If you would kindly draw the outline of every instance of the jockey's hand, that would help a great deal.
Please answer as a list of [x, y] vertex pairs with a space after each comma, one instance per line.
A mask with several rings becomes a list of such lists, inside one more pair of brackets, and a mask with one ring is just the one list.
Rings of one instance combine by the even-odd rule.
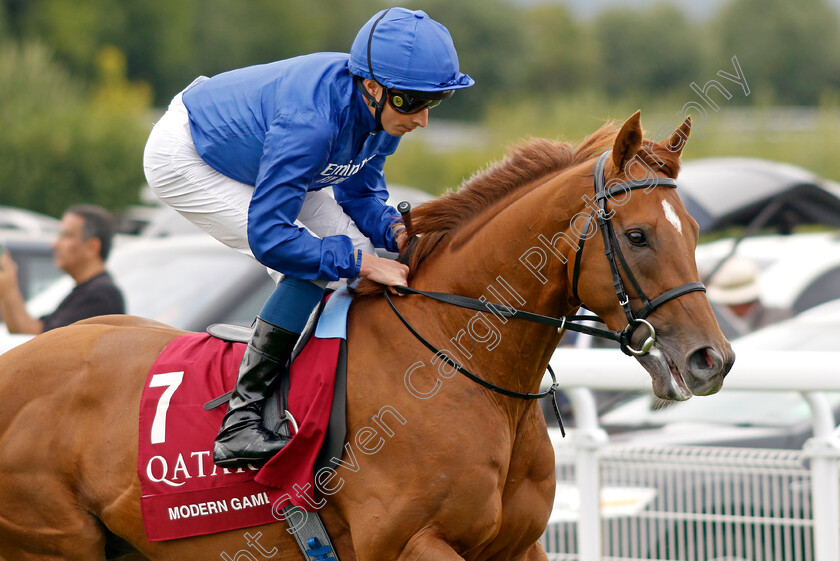
[[381, 258], [372, 254], [363, 253], [360, 272], [360, 277], [367, 278], [371, 280], [387, 286], [407, 286], [407, 278], [409, 269], [406, 265], [390, 259]]

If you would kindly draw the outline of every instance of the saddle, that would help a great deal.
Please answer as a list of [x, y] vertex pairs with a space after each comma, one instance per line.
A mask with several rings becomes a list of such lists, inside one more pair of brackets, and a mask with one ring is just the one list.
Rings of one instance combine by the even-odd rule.
[[[149, 540], [155, 541], [180, 538], [268, 523], [278, 520], [281, 509], [290, 520], [293, 509], [302, 508], [314, 514], [300, 496], [291, 494], [295, 488], [314, 488], [313, 477], [321, 468], [333, 466], [344, 450], [346, 383], [346, 346], [343, 337], [347, 306], [332, 306], [334, 324], [319, 332], [317, 324], [324, 306], [323, 302], [312, 317], [294, 351], [295, 366], [286, 370], [282, 379], [267, 395], [263, 414], [265, 427], [293, 438], [284, 450], [258, 470], [244, 468], [231, 471], [216, 468], [208, 459], [207, 446], [211, 446], [223, 412], [215, 408], [227, 402], [228, 394], [218, 395], [232, 386], [243, 350], [242, 345], [251, 336], [251, 330], [240, 326], [216, 325], [209, 329], [210, 334], [193, 333], [181, 335], [169, 344], [150, 369], [141, 404], [138, 452], [138, 473], [141, 477], [143, 518]], [[309, 561], [315, 560], [310, 554], [332, 546], [318, 516], [309, 516], [312, 525], [300, 529], [301, 550]], [[160, 418], [168, 419], [180, 428], [164, 437]], [[289, 412], [293, 411], [300, 423], [299, 432]], [[209, 412], [196, 414], [202, 403]], [[160, 405], [165, 399], [167, 406], [162, 414]]]

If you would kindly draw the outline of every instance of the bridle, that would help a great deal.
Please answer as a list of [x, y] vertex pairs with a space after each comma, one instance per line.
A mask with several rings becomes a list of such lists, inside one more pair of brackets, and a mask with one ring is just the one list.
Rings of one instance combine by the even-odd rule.
[[[607, 207], [608, 199], [619, 193], [626, 193], [635, 189], [659, 187], [677, 188], [675, 179], [658, 177], [620, 182], [606, 187], [605, 166], [609, 151], [602, 154], [596, 163], [594, 172], [595, 202], [598, 208], [591, 213], [579, 240], [573, 273], [572, 289], [576, 300], [581, 301], [578, 292], [578, 283], [584, 243], [588, 239], [590, 226], [594, 218], [602, 234], [604, 249], [612, 274], [615, 293], [628, 321], [628, 325], [620, 334], [618, 341], [624, 354], [639, 356], [647, 354], [654, 344], [656, 336], [653, 326], [645, 319], [658, 308], [671, 300], [695, 291], [707, 291], [703, 283], [698, 281], [686, 283], [663, 293], [652, 300], [648, 298], [633, 274], [620, 248]], [[630, 304], [630, 299], [620, 273], [619, 264], [632, 285], [638, 297], [643, 304], [639, 311], [634, 311]], [[632, 335], [639, 325], [644, 325], [649, 331], [649, 336], [637, 351], [630, 346]]]
[[[653, 327], [645, 318], [666, 303], [688, 293], [707, 290], [701, 281], [690, 282], [668, 290], [651, 300], [645, 294], [622, 253], [607, 207], [608, 199], [616, 194], [643, 188], [663, 187], [677, 188], [675, 179], [658, 177], [612, 183], [606, 188], [605, 165], [610, 152], [602, 153], [595, 165], [594, 176], [595, 201], [597, 208], [589, 216], [584, 230], [579, 239], [573, 272], [572, 290], [575, 297], [579, 302], [578, 285], [584, 243], [588, 239], [593, 219], [601, 231], [604, 244], [604, 252], [610, 265], [615, 293], [628, 321], [627, 326], [621, 332], [598, 328], [577, 322], [604, 321], [593, 315], [574, 315], [557, 318], [542, 315], [487, 301], [454, 294], [424, 291], [402, 286], [392, 287], [397, 293], [421, 295], [444, 303], [478, 311], [488, 311], [503, 317], [520, 319], [554, 327], [561, 331], [568, 330], [617, 341], [625, 354], [638, 357], [648, 354], [656, 340], [656, 333]], [[559, 389], [553, 369], [547, 367], [554, 383], [547, 391], [533, 394], [504, 389], [473, 374], [434, 346], [419, 333], [414, 328], [398, 310], [385, 289], [384, 294], [388, 303], [399, 319], [419, 341], [468, 378], [493, 391], [507, 396], [523, 399], [536, 399], [554, 394]], [[630, 299], [621, 276], [620, 269], [624, 272], [643, 304], [639, 311], [634, 311], [630, 303]], [[639, 349], [632, 349], [631, 337], [640, 324], [649, 330], [649, 335]], [[554, 409], [562, 428], [558, 406], [554, 398]]]

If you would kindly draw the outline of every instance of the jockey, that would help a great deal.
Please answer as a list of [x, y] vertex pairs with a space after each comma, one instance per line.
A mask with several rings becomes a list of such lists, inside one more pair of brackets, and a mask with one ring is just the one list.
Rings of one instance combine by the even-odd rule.
[[[385, 204], [388, 196], [383, 171], [385, 157], [395, 152], [402, 135], [428, 123], [428, 110], [475, 81], [460, 71], [456, 52], [448, 30], [421, 11], [392, 8], [375, 14], [360, 30], [349, 53], [318, 53], [199, 78], [176, 96], [148, 139], [143, 166], [150, 186], [161, 200], [229, 247], [253, 256], [271, 270], [284, 275], [258, 315], [214, 449], [214, 461], [225, 468], [265, 462], [289, 441], [262, 426], [262, 407], [266, 392], [282, 372], [311, 313], [324, 294], [328, 281], [364, 277], [389, 286], [406, 285], [408, 267], [375, 255], [374, 246], [396, 251], [406, 235], [395, 209]], [[334, 198], [322, 190], [332, 186]]]

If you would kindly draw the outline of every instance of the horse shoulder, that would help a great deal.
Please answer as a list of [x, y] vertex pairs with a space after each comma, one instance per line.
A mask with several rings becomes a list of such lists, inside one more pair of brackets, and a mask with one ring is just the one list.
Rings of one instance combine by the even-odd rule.
[[[369, 539], [356, 546], [359, 559], [382, 558], [410, 559], [419, 552], [432, 550], [439, 559], [461, 559], [457, 552], [477, 546], [513, 559], [526, 556], [545, 528], [553, 498], [553, 455], [539, 407], [530, 406], [521, 421], [515, 422], [502, 410], [487, 406], [486, 391], [460, 377], [440, 376], [430, 354], [418, 343], [404, 340], [404, 328], [384, 305], [372, 299], [353, 303], [348, 326], [348, 435], [346, 464], [353, 463], [353, 470], [339, 470], [345, 484], [341, 493], [330, 499], [326, 511], [341, 511], [353, 535], [388, 535], [399, 539]], [[371, 455], [360, 453], [355, 435], [374, 429], [381, 448]], [[438, 333], [436, 317], [425, 320], [415, 309], [419, 328], [424, 332]], [[524, 528], [534, 542], [524, 542], [516, 532]], [[395, 305], [405, 308], [410, 302], [398, 300]]]

